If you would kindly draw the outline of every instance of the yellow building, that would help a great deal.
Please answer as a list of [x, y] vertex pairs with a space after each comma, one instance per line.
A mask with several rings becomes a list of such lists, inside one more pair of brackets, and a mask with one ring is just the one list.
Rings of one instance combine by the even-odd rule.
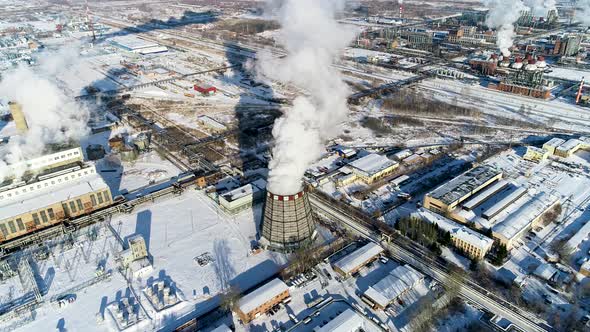
[[9, 102], [9, 106], [12, 117], [14, 122], [19, 133], [23, 133], [27, 131], [28, 130], [28, 126], [22, 107], [19, 103], [13, 102]]
[[587, 277], [590, 277], [590, 261], [585, 261], [581, 266], [579, 271], [580, 273], [581, 274]]
[[547, 142], [543, 145], [543, 149], [549, 152], [550, 155], [554, 155], [555, 153], [556, 148], [565, 143], [565, 140], [564, 140], [560, 138], [553, 138]]
[[396, 162], [391, 160], [385, 156], [373, 153], [358, 159], [352, 162], [348, 165], [357, 178], [368, 184], [370, 184], [383, 178], [393, 173], [394, 170], [398, 168], [399, 164]]
[[444, 215], [451, 212], [462, 202], [466, 200], [496, 181], [501, 179], [503, 175], [502, 171], [497, 170], [491, 166], [487, 165], [481, 165], [466, 172], [442, 185], [425, 195], [423, 204], [425, 208]]
[[14, 238], [61, 222], [65, 219], [77, 217], [107, 206], [112, 203], [111, 193], [108, 186], [96, 172], [94, 166], [86, 165], [86, 167], [76, 167], [40, 177], [34, 182], [13, 184], [0, 188], [0, 242]]
[[522, 158], [529, 161], [537, 162], [538, 163], [547, 159], [548, 158], [550, 153], [547, 150], [532, 146], [528, 146], [526, 154]]
[[493, 240], [485, 236], [465, 227], [463, 227], [454, 229], [451, 233], [451, 241], [455, 247], [459, 249], [467, 256], [472, 259], [482, 260], [493, 245]]
[[543, 145], [543, 149], [547, 150], [551, 155], [555, 155], [560, 157], [565, 158], [569, 157], [574, 154], [579, 150], [586, 150], [590, 149], [590, 138], [586, 137], [580, 137], [577, 139], [569, 139], [568, 141], [558, 138], [554, 138], [547, 142]]

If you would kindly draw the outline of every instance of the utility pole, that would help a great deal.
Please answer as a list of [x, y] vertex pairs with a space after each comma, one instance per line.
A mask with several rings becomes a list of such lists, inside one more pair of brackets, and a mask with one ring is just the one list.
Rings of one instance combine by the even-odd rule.
[[94, 42], [96, 39], [96, 37], [92, 20], [91, 20], [89, 7], [88, 2], [88, 0], [86, 0], [86, 15], [87, 23], [88, 27], [92, 33], [92, 41]]

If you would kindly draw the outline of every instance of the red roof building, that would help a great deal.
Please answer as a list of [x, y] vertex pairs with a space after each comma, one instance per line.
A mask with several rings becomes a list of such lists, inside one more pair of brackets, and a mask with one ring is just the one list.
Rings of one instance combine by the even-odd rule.
[[194, 86], [194, 90], [204, 95], [212, 95], [216, 93], [217, 91], [216, 87], [208, 85], [203, 85], [195, 84]]

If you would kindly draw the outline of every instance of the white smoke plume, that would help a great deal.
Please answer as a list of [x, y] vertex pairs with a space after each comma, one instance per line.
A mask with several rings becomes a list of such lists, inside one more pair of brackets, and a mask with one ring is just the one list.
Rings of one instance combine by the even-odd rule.
[[300, 191], [305, 170], [323, 154], [325, 141], [339, 133], [339, 125], [346, 117], [348, 111], [347, 104], [348, 88], [337, 69], [331, 66], [355, 35], [355, 30], [338, 24], [334, 16], [345, 7], [345, 0], [284, 0], [279, 2], [277, 18], [283, 27], [277, 41], [285, 48], [288, 55], [283, 58], [272, 58], [269, 53], [260, 54], [256, 67], [258, 73], [268, 78], [293, 85], [310, 93], [296, 97], [291, 108], [284, 109], [284, 115], [276, 121], [273, 130], [275, 142], [269, 167], [268, 189], [275, 194], [288, 195]]
[[590, 0], [578, 0], [575, 5], [576, 9], [575, 13], [574, 20], [581, 23], [584, 26], [590, 26]]
[[528, 9], [521, 0], [485, 0], [484, 3], [490, 10], [486, 19], [486, 24], [488, 27], [497, 29], [497, 40], [496, 44], [504, 56], [509, 56], [510, 54], [509, 48], [512, 47], [514, 38], [516, 34], [514, 27], [514, 24], [520, 16], [522, 11]]
[[542, 17], [547, 18], [549, 11], [556, 10], [556, 0], [525, 0], [524, 2], [525, 6], [529, 8], [534, 17]]
[[70, 97], [66, 96], [55, 80], [56, 73], [74, 64], [79, 58], [77, 47], [68, 47], [54, 53], [50, 53], [40, 56], [39, 63], [36, 67], [20, 66], [14, 70], [4, 73], [0, 82], [0, 98], [17, 102], [22, 105], [22, 109], [29, 127], [28, 131], [17, 136], [13, 136], [5, 146], [0, 147], [0, 183], [8, 176], [20, 177], [26, 170], [22, 168], [18, 169], [15, 175], [7, 165], [20, 162], [33, 157], [40, 155], [48, 144], [57, 144], [79, 139], [88, 133], [87, 123], [89, 116], [88, 109], [78, 104]]

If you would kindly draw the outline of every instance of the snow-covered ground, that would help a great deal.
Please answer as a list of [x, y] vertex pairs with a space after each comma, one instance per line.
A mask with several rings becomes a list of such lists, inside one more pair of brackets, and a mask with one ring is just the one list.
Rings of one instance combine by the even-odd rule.
[[[250, 252], [251, 244], [256, 240], [257, 228], [261, 213], [260, 207], [245, 211], [237, 216], [227, 216], [216, 207], [214, 203], [201, 192], [190, 190], [180, 196], [137, 207], [132, 214], [115, 215], [110, 221], [114, 234], [109, 228], [97, 227], [98, 237], [93, 241], [86, 234], [76, 241], [73, 247], [54, 250], [54, 256], [43, 260], [31, 258], [34, 274], [43, 293], [45, 301], [37, 311], [34, 321], [20, 327], [17, 331], [34, 331], [59, 328], [75, 331], [95, 331], [116, 330], [113, 317], [110, 313], [111, 305], [125, 298], [132, 298], [148, 285], [158, 280], [167, 280], [173, 284], [183, 302], [161, 312], [156, 312], [143, 296], [138, 309], [145, 318], [132, 328], [133, 331], [170, 330], [178, 320], [204, 312], [217, 305], [219, 298], [215, 296], [232, 285], [246, 290], [276, 273], [287, 260], [284, 255], [266, 251], [253, 256]], [[122, 248], [118, 238], [124, 240], [133, 235], [141, 235], [145, 240], [147, 248], [153, 262], [153, 270], [139, 277], [126, 280], [117, 270], [115, 259]], [[94, 278], [98, 266], [103, 266], [105, 272], [111, 272], [111, 277], [90, 286], [79, 289], [73, 288]], [[62, 308], [49, 302], [51, 298], [64, 294], [75, 295], [76, 301]], [[207, 252], [214, 258], [210, 264], [200, 267], [193, 258]], [[2, 288], [3, 294], [11, 294], [17, 298], [18, 292], [10, 290], [10, 284], [18, 288], [18, 277], [14, 277]], [[106, 317], [104, 321], [97, 322], [97, 315]], [[12, 320], [4, 323], [6, 327], [16, 321]]]

